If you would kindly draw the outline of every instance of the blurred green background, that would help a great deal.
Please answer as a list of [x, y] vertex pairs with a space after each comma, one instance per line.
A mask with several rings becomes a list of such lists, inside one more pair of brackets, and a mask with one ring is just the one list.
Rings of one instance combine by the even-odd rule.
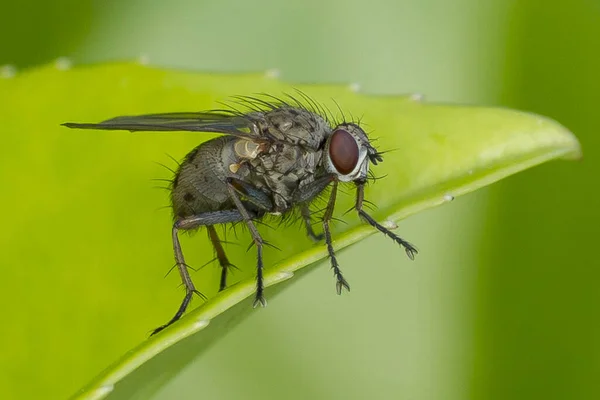
[[[12, 64], [19, 70], [66, 57], [76, 64], [142, 58], [152, 65], [203, 71], [260, 71], [276, 68], [287, 82], [358, 83], [366, 93], [424, 93], [429, 100], [508, 106], [551, 116], [572, 130], [583, 144], [584, 161], [576, 163], [557, 162], [535, 168], [444, 206], [407, 219], [400, 228], [402, 235], [418, 245], [421, 253], [415, 263], [398, 262], [383, 281], [378, 257], [394, 248], [378, 234], [338, 256], [353, 284], [352, 296], [335, 297], [327, 262], [295, 284], [231, 332], [159, 392], [157, 399], [359, 398], [462, 399], [588, 399], [600, 397], [599, 261], [594, 249], [600, 236], [599, 142], [600, 44], [600, 4], [597, 0], [561, 1], [468, 0], [358, 1], [328, 0], [296, 2], [272, 1], [131, 0], [127, 1], [33, 1], [25, 3], [3, 2], [0, 8], [0, 64]], [[86, 342], [84, 330], [76, 343], [48, 344], [43, 329], [32, 334], [24, 329], [37, 305], [53, 294], [50, 288], [28, 295], [28, 302], [15, 297], [17, 292], [1, 295], [4, 312], [2, 354], [13, 354], [0, 364], [0, 390], [10, 398], [65, 398], [138, 342], [160, 319], [148, 303], [132, 299], [141, 318], [130, 320], [131, 308], [116, 316], [127, 330], [118, 336], [106, 332], [105, 341]], [[3, 279], [12, 280], [17, 288], [60, 273], [46, 270], [45, 260], [60, 257], [60, 247], [35, 255], [37, 261], [23, 269], [5, 260], [1, 264]], [[181, 298], [174, 279], [162, 280], [162, 270], [153, 267], [146, 273], [156, 275], [157, 296], [170, 311]], [[93, 255], [98, 285], [106, 288], [119, 281], [118, 271], [103, 272], [102, 263], [114, 263], [116, 254]], [[134, 162], [165, 161], [163, 147], [149, 145]], [[102, 189], [134, 197], [152, 182], [110, 189], [109, 180]], [[11, 159], [0, 175], [18, 177], [28, 168]], [[122, 219], [117, 195], [96, 200]], [[0, 207], [9, 211], [17, 197], [4, 189]], [[60, 198], [43, 198], [42, 207], [60, 206]], [[38, 226], [17, 229], [23, 242]], [[168, 261], [168, 237], [156, 237]], [[58, 224], [69, 216], [65, 211], [48, 220]], [[14, 227], [4, 225], [2, 236], [10, 238]], [[5, 145], [15, 133], [1, 131]], [[150, 213], [162, 204], [142, 204]], [[49, 235], [54, 228], [45, 221], [43, 233]], [[134, 228], [127, 228], [132, 241], [136, 241]], [[106, 237], [103, 249], [115, 247]], [[15, 307], [20, 301], [27, 305], [22, 312]]]

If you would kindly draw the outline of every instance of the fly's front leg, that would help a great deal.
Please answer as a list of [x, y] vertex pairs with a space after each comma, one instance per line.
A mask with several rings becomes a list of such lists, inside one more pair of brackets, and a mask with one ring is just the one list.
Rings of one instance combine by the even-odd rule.
[[332, 218], [335, 205], [338, 181], [334, 179], [332, 189], [325, 213], [323, 219], [323, 226], [326, 244], [335, 278], [336, 278], [336, 290], [339, 296], [344, 288], [350, 292], [350, 286], [343, 276], [339, 267], [333, 247], [329, 224]]
[[239, 222], [243, 220], [242, 215], [236, 210], [227, 210], [223, 211], [209, 212], [185, 218], [178, 219], [174, 224], [172, 230], [172, 237], [174, 254], [177, 268], [183, 284], [186, 290], [186, 294], [177, 312], [169, 322], [155, 329], [151, 335], [154, 335], [175, 322], [184, 314], [190, 303], [194, 293], [198, 294], [200, 297], [205, 298], [196, 288], [189, 274], [188, 267], [185, 262], [178, 235], [180, 230], [187, 230], [194, 229], [200, 226], [209, 226], [209, 229], [214, 229], [211, 225], [222, 223]]
[[249, 192], [247, 187], [240, 188], [239, 181], [229, 178], [227, 184], [231, 199], [233, 200], [239, 212], [242, 216], [251, 234], [254, 243], [257, 249], [257, 265], [256, 288], [256, 293], [253, 307], [257, 307], [260, 303], [264, 308], [267, 304], [263, 294], [264, 290], [263, 269], [263, 240], [255, 225], [252, 220], [253, 216], [247, 210], [240, 199], [238, 194], [241, 190], [243, 194], [248, 195], [254, 198], [254, 201], [257, 201], [257, 196], [252, 196], [253, 193]]
[[357, 185], [356, 206], [355, 207], [360, 217], [364, 219], [369, 224], [374, 227], [400, 245], [404, 248], [407, 255], [411, 260], [414, 260], [415, 256], [419, 251], [410, 243], [401, 238], [377, 222], [368, 213], [363, 210], [364, 194], [364, 182], [358, 182]]

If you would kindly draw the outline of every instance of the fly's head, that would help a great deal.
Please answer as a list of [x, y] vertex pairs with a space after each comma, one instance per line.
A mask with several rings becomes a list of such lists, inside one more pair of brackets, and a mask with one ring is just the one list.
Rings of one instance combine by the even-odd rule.
[[325, 167], [327, 172], [335, 174], [340, 182], [362, 182], [366, 181], [368, 175], [370, 163], [376, 164], [383, 161], [381, 154], [371, 145], [367, 136], [363, 129], [356, 124], [352, 123], [343, 123], [335, 127], [326, 142], [325, 149]]

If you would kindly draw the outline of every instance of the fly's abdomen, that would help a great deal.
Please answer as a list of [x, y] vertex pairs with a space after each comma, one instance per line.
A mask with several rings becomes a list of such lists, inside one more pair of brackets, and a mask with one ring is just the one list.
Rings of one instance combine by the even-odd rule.
[[181, 218], [199, 214], [204, 212], [235, 209], [235, 206], [230, 198], [226, 183], [227, 177], [231, 175], [228, 164], [224, 159], [224, 155], [228, 154], [236, 138], [229, 136], [223, 136], [203, 143], [190, 152], [181, 164], [174, 180], [171, 197], [174, 216]]

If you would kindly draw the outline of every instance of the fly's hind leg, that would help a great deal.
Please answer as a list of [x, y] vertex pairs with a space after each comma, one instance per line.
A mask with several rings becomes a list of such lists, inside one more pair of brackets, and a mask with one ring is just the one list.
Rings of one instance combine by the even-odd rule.
[[241, 195], [248, 201], [264, 210], [272, 210], [272, 204], [266, 195], [258, 189], [246, 183], [233, 178], [228, 178], [227, 183], [230, 197], [241, 215], [249, 230], [255, 246], [257, 250], [257, 263], [256, 290], [255, 299], [253, 303], [253, 307], [260, 305], [265, 307], [267, 304], [263, 294], [264, 290], [263, 267], [264, 269], [263, 258], [263, 250], [264, 242], [253, 221], [255, 217], [249, 212], [240, 198]]
[[207, 226], [209, 230], [214, 230], [213, 225], [226, 223], [239, 222], [244, 219], [238, 210], [224, 210], [220, 211], [208, 212], [176, 220], [172, 229], [172, 237], [174, 254], [177, 268], [186, 291], [186, 294], [177, 312], [169, 322], [155, 329], [151, 335], [154, 335], [175, 322], [180, 319], [190, 304], [193, 294], [195, 293], [204, 298], [204, 297], [196, 288], [189, 274], [188, 267], [185, 262], [179, 239], [179, 231], [191, 230], [203, 226]]

